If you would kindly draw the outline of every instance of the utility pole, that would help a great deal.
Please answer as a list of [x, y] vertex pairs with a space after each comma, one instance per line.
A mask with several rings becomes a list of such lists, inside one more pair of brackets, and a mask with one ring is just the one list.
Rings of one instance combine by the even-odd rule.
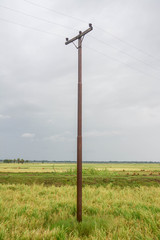
[[[79, 34], [75, 37], [69, 40], [67, 37], [66, 40], [65, 45], [67, 45], [71, 43], [73, 43], [78, 50], [78, 110], [77, 129], [77, 221], [80, 222], [82, 221], [82, 43], [84, 36], [92, 30], [93, 30], [92, 24], [89, 24], [89, 28], [83, 32], [79, 31]], [[78, 48], [74, 43], [75, 39], [76, 40], [78, 40]]]

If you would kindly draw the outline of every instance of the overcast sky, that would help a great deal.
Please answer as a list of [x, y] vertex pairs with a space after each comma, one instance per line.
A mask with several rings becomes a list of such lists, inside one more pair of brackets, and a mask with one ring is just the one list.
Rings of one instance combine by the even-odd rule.
[[86, 30], [89, 22], [93, 24], [93, 31], [86, 35], [83, 42], [83, 161], [110, 161], [114, 160], [121, 161], [160, 161], [160, 29], [159, 25], [160, 19], [160, 0], [154, 0], [80, 0], [27, 0], [0, 0], [0, 159], [9, 158], [22, 158], [26, 160], [76, 160], [77, 112], [77, 50], [73, 44], [65, 45], [65, 37], [71, 38], [78, 34], [79, 30]]

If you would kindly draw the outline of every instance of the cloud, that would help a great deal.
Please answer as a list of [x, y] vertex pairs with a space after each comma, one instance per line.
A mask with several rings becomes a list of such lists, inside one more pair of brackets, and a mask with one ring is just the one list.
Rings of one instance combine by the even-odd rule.
[[99, 131], [96, 130], [92, 131], [84, 132], [83, 136], [86, 137], [95, 137], [110, 136], [118, 135], [121, 133], [117, 131]]
[[55, 125], [54, 120], [50, 119], [46, 122], [49, 124], [53, 124], [54, 126], [54, 123]]
[[[66, 160], [74, 160], [76, 155], [77, 115], [77, 51], [72, 44], [65, 46], [65, 37], [71, 38], [77, 35], [79, 30], [86, 30], [90, 21], [93, 25], [93, 31], [86, 35], [83, 44], [83, 128], [85, 159], [97, 160], [106, 158], [116, 160], [138, 159], [158, 159], [160, 155], [159, 141], [160, 127], [160, 84], [159, 77], [160, 69], [159, 65], [160, 53], [160, 28], [158, 23], [160, 19], [159, 9], [160, 1], [150, 1], [102, 0], [100, 5], [98, 1], [92, 0], [92, 7], [88, 1], [78, 1], [70, 0], [68, 4], [63, 0], [59, 1], [41, 0], [42, 4], [48, 8], [64, 13], [64, 15], [60, 15], [52, 11], [45, 11], [24, 1], [16, 1], [6, 0], [3, 5], [37, 16], [37, 19], [0, 8], [1, 17], [32, 28], [27, 28], [7, 22], [0, 21], [0, 112], [0, 132], [1, 154], [5, 158], [10, 156], [17, 157], [21, 149], [22, 158], [31, 159]], [[50, 24], [50, 20], [67, 27]], [[45, 22], [38, 20], [38, 17], [46, 19]], [[54, 33], [61, 34], [60, 38], [56, 37]], [[35, 27], [43, 32], [34, 31]], [[67, 15], [74, 16], [68, 19]], [[52, 34], [45, 34], [45, 31]], [[81, 18], [83, 22], [77, 20]]]
[[0, 114], [0, 119], [7, 119], [12, 118], [8, 115], [6, 115]]
[[44, 140], [46, 141], [50, 140], [49, 141], [61, 142], [68, 141], [74, 140], [73, 139], [70, 132], [68, 131], [65, 132], [60, 134], [58, 134], [52, 135], [48, 137], [45, 137]]
[[35, 136], [35, 134], [33, 133], [23, 133], [21, 136], [21, 137], [26, 138], [34, 138]]

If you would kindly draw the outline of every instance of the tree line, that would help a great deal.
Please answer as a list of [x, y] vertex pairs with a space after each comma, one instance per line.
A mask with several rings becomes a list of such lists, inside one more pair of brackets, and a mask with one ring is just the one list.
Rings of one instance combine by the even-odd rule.
[[16, 159], [5, 159], [4, 158], [3, 163], [16, 163], [20, 164], [21, 162], [21, 164], [30, 162], [27, 160], [22, 159], [18, 158]]

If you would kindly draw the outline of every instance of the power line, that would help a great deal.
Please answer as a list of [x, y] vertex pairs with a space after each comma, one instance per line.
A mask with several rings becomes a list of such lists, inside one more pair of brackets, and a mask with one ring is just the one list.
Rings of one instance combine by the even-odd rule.
[[[32, 27], [22, 24], [9, 20], [1, 18], [0, 17], [0, 21], [2, 21], [16, 25], [29, 29], [40, 32], [42, 32], [42, 33], [54, 36], [55, 35], [59, 37], [65, 37], [64, 35], [60, 35], [60, 34], [53, 33], [39, 29]], [[87, 48], [96, 52], [99, 54], [100, 54], [108, 58], [108, 57], [114, 61], [116, 61], [134, 70], [144, 74], [147, 75], [149, 75], [147, 74], [141, 70], [135, 68], [126, 63], [123, 62], [115, 58], [105, 54], [93, 48], [87, 46], [86, 48]], [[114, 47], [109, 44], [106, 43], [94, 37], [92, 38], [95, 39], [98, 41], [100, 41], [107, 45], [109, 45], [114, 48]], [[152, 78], [153, 77], [157, 79], [160, 80], [160, 79], [156, 77], [149, 74]], [[137, 59], [137, 60], [141, 61], [138, 59]], [[127, 55], [125, 52], [124, 53]]]
[[[62, 24], [56, 23], [52, 21], [42, 18], [35, 16], [32, 15], [19, 10], [13, 9], [9, 7], [1, 5], [0, 6], [0, 7], [11, 11], [14, 12], [21, 14], [28, 17], [31, 17], [38, 20], [52, 24], [60, 26], [66, 28], [74, 30], [78, 30], [77, 29], [67, 26], [66, 26]], [[115, 47], [112, 45], [103, 41], [92, 36], [88, 36], [102, 43], [111, 47], [111, 48], [119, 50], [119, 51], [128, 56], [131, 57], [136, 60], [143, 63], [144, 64], [156, 70], [157, 70], [157, 69], [153, 67], [149, 64], [145, 62], [140, 59], [136, 58], [138, 57], [133, 56], [126, 52], [116, 47]]]
[[140, 62], [141, 62], [147, 66], [151, 67], [153, 69], [158, 71], [158, 69], [154, 67], [140, 59], [126, 52], [125, 51], [118, 48], [102, 40], [96, 38], [92, 36], [88, 36], [91, 38], [96, 39], [94, 40], [98, 41], [103, 44], [109, 46], [114, 49], [115, 49], [124, 54], [127, 56], [128, 56]]
[[31, 17], [38, 20], [52, 24], [60, 26], [66, 28], [74, 30], [78, 30], [71, 27], [67, 26], [66, 26], [62, 24], [56, 23], [52, 21], [39, 17], [35, 16], [32, 15], [19, 10], [13, 9], [9, 7], [1, 5], [0, 6], [0, 7], [11, 11], [14, 12], [21, 14], [28, 17]]
[[97, 26], [94, 27], [110, 35], [116, 39], [122, 42], [123, 43], [124, 43], [133, 48], [134, 48], [139, 51], [148, 56], [160, 61], [160, 59], [147, 52], [146, 52], [143, 50], [132, 44], [127, 41], [122, 39], [114, 34], [112, 34], [112, 33], [101, 28]]
[[28, 26], [23, 24], [17, 23], [13, 21], [1, 18], [0, 17], [0, 21], [2, 21], [16, 25], [26, 28], [36, 31], [44, 33], [50, 35], [54, 36], [55, 35], [59, 37], [65, 37], [65, 36], [58, 34], [49, 32], [42, 30], [32, 27]]
[[28, 0], [23, 0], [26, 2], [33, 5], [47, 10], [50, 11], [54, 12], [60, 15], [74, 19], [78, 21], [80, 21], [84, 23], [88, 23], [87, 24], [89, 23], [83, 20], [72, 16], [67, 14], [62, 13], [53, 9], [51, 9], [42, 5], [35, 3], [32, 2]]
[[[8, 20], [1, 18], [0, 17], [0, 21], [2, 21], [16, 25], [29, 29], [36, 31], [41, 32], [45, 34], [47, 34], [53, 36], [55, 35], [59, 37], [63, 37], [65, 36], [61, 35], [45, 31], [32, 27], [31, 27], [18, 23]], [[148, 74], [147, 74], [141, 70], [139, 70], [133, 67], [128, 64], [121, 61], [115, 58], [105, 54], [93, 48], [87, 46], [86, 48], [87, 48], [96, 52], [99, 54], [103, 55], [105, 57], [112, 59], [114, 61], [116, 61], [124, 65], [125, 65], [130, 68], [134, 70], [144, 74], [148, 76]], [[149, 74], [150, 76], [159, 80], [160, 80], [160, 79], [156, 77]]]
[[[32, 15], [16, 9], [12, 9], [12, 8], [6, 6], [0, 5], [0, 7], [8, 10], [14, 12], [21, 14], [25, 16], [34, 18], [34, 19], [49, 23], [50, 24], [56, 25], [66, 28], [74, 30], [78, 30], [73, 28], [72, 27], [66, 26], [65, 25], [53, 22], [54, 21], [46, 20], [46, 19], [35, 16]], [[115, 47], [112, 45], [103, 41], [92, 36], [88, 36], [102, 43], [111, 47], [111, 48], [119, 50], [119, 51], [128, 56], [134, 58], [134, 59], [139, 61], [146, 65], [151, 67], [152, 68], [157, 70], [157, 69], [153, 67], [149, 64], [148, 64], [141, 60], [136, 57], [133, 56], [129, 54], [124, 51], [119, 49], [120, 48]]]
[[[149, 57], [153, 58], [160, 61], [160, 59], [147, 52], [146, 52], [140, 48], [139, 48], [133, 44], [129, 43], [129, 42], [122, 39], [114, 34], [110, 33], [112, 32], [107, 31], [102, 28], [98, 26], [94, 25], [95, 27], [96, 28], [110, 35], [116, 39], [131, 47], [144, 54], [148, 56]], [[69, 18], [74, 19], [81, 22], [88, 24], [89, 23], [79, 18], [71, 16], [72, 15], [65, 14], [56, 10], [52, 9], [49, 8], [39, 4], [35, 3], [31, 2], [33, 1], [27, 0], [23, 0], [26, 2], [35, 6], [45, 9], [49, 11], [55, 12], [55, 13]]]
[[[0, 7], [8, 10], [14, 12], [21, 14], [25, 16], [34, 18], [34, 19], [38, 20], [52, 24], [60, 26], [66, 28], [74, 30], [78, 30], [77, 29], [67, 26], [66, 26], [62, 24], [56, 23], [52, 21], [42, 18], [35, 16], [32, 15], [16, 9], [12, 9], [12, 8], [6, 6], [0, 5]], [[128, 56], [140, 62], [141, 62], [146, 65], [156, 70], [157, 70], [157, 69], [153, 67], [149, 64], [136, 57], [131, 55], [120, 49], [116, 47], [115, 47], [112, 45], [103, 41], [92, 36], [88, 36], [106, 45], [111, 47], [111, 48], [119, 50], [119, 51]], [[27, 2], [29, 2], [28, 0]]]
[[112, 57], [109, 55], [103, 53], [91, 47], [85, 46], [85, 48], [86, 48], [98, 53], [98, 54], [102, 55], [107, 58], [109, 58], [113, 61], [119, 62], [120, 63], [134, 70], [135, 71], [142, 73], [147, 76], [149, 76], [155, 79], [160, 80], [160, 78], [157, 77], [150, 74], [145, 74], [147, 73], [143, 71], [133, 67], [130, 65], [124, 62], [119, 60], [119, 59]]

